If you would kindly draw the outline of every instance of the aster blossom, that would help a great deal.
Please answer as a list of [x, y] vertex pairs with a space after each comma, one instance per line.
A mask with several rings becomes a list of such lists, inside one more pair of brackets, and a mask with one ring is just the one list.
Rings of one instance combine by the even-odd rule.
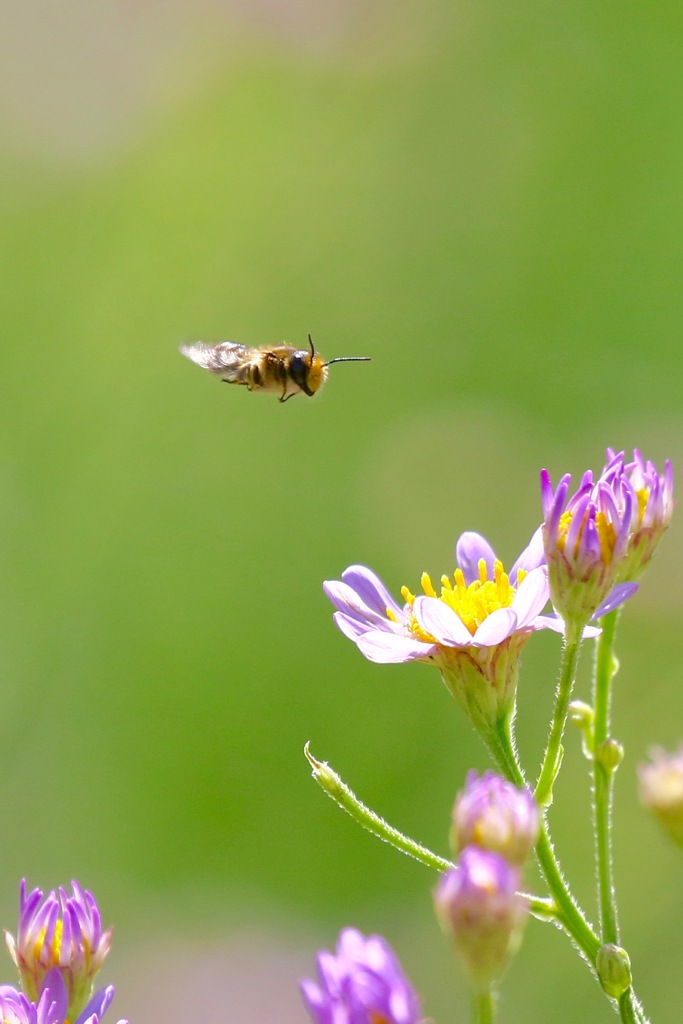
[[302, 997], [315, 1024], [419, 1024], [422, 1019], [419, 1001], [393, 950], [380, 936], [372, 935], [366, 937], [354, 928], [345, 928], [340, 934], [335, 955], [328, 951], [320, 951], [317, 960], [319, 983], [308, 979], [301, 981]]
[[651, 462], [645, 461], [636, 449], [632, 463], [625, 463], [623, 454], [607, 449], [607, 463], [596, 481], [591, 471], [585, 472], [576, 491], [570, 495], [571, 475], [565, 474], [555, 490], [546, 469], [541, 472], [541, 495], [544, 519], [543, 542], [548, 568], [553, 605], [565, 620], [577, 626], [608, 613], [622, 603], [636, 591], [638, 585], [634, 581], [644, 570], [670, 520], [673, 509], [673, 475], [671, 464], [667, 461], [664, 474], [660, 476]]
[[540, 826], [539, 811], [531, 793], [527, 788], [521, 789], [489, 769], [480, 776], [473, 770], [468, 773], [464, 790], [458, 794], [454, 808], [451, 834], [452, 846], [457, 853], [469, 845], [475, 845], [483, 849], [499, 853], [512, 864], [522, 866], [534, 848], [539, 835]]
[[325, 581], [324, 591], [335, 607], [334, 622], [371, 662], [398, 663], [419, 660], [435, 664], [440, 670], [445, 683], [465, 708], [477, 728], [485, 728], [509, 711], [513, 705], [521, 649], [535, 629], [558, 628], [552, 618], [541, 614], [550, 594], [539, 528], [508, 574], [488, 542], [476, 532], [463, 533], [456, 544], [456, 569], [451, 578], [443, 575], [439, 594], [427, 573], [421, 577], [422, 595], [414, 596], [406, 586], [402, 588], [403, 605], [399, 605], [376, 574], [366, 566], [354, 565], [343, 571], [341, 581]]
[[62, 976], [68, 996], [68, 1016], [71, 1021], [79, 1014], [92, 994], [94, 980], [110, 948], [112, 931], [103, 931], [98, 907], [93, 895], [73, 881], [71, 897], [61, 886], [58, 892], [50, 891], [44, 899], [42, 890], [36, 888], [28, 892], [25, 879], [20, 885], [20, 912], [16, 939], [6, 932], [6, 940], [10, 954], [19, 971], [22, 986], [27, 995], [36, 1000], [47, 975], [56, 968]]
[[664, 532], [668, 527], [674, 510], [673, 484], [673, 470], [670, 460], [665, 460], [663, 473], [659, 474], [654, 464], [649, 460], [644, 460], [638, 449], [634, 449], [632, 462], [625, 462], [624, 452], [617, 453], [607, 448], [607, 460], [600, 479], [610, 487], [618, 509], [631, 511], [627, 550], [618, 572], [618, 580], [631, 581], [637, 579], [647, 566]]

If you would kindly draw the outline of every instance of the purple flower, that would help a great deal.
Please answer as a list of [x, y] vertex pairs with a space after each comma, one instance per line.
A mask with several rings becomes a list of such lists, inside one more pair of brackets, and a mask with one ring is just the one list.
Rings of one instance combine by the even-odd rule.
[[673, 492], [673, 470], [669, 460], [665, 461], [664, 473], [660, 475], [652, 462], [644, 460], [638, 449], [634, 450], [632, 463], [624, 463], [624, 452], [616, 454], [607, 448], [607, 462], [601, 474], [601, 481], [609, 488], [617, 508], [625, 516], [630, 509], [630, 518], [627, 551], [618, 572], [618, 580], [631, 581], [638, 578], [645, 569], [672, 517], [674, 505]]
[[564, 619], [576, 626], [598, 618], [617, 607], [637, 590], [635, 580], [644, 570], [670, 520], [673, 509], [673, 474], [669, 461], [665, 465], [665, 473], [660, 477], [652, 463], [644, 461], [636, 449], [633, 462], [625, 464], [623, 453], [616, 454], [608, 448], [606, 465], [596, 482], [591, 471], [585, 473], [577, 490], [570, 497], [571, 476], [565, 474], [554, 491], [547, 470], [541, 472], [541, 494], [544, 518], [543, 537], [553, 603]]
[[8, 932], [6, 939], [10, 954], [19, 971], [22, 987], [29, 997], [36, 1000], [48, 973], [52, 976], [55, 967], [62, 976], [68, 996], [68, 1019], [74, 1021], [92, 994], [94, 980], [110, 948], [111, 931], [102, 931], [100, 914], [93, 895], [81, 889], [77, 882], [72, 882], [73, 896], [60, 887], [59, 894], [51, 890], [43, 901], [43, 893], [38, 887], [27, 893], [26, 881], [22, 880], [20, 888], [20, 910], [16, 941]]
[[[0, 1020], [5, 1024], [69, 1024], [72, 1019], [68, 1014], [68, 995], [62, 972], [57, 968], [53, 968], [45, 975], [38, 1000], [34, 1002], [11, 986], [0, 986]], [[114, 987], [110, 986], [97, 994], [79, 1016], [74, 1020], [72, 1024], [99, 1024], [112, 1000], [114, 993]], [[129, 1024], [122, 1019], [118, 1024]]]
[[320, 982], [305, 979], [301, 983], [302, 996], [315, 1024], [419, 1024], [422, 1018], [419, 1001], [390, 946], [379, 936], [373, 935], [366, 937], [352, 927], [340, 932], [336, 954], [324, 950], [318, 954], [317, 963]]
[[325, 581], [323, 590], [336, 608], [334, 619], [339, 629], [356, 644], [364, 656], [374, 662], [397, 663], [415, 660], [430, 661], [438, 666], [448, 687], [463, 704], [477, 727], [484, 726], [511, 709], [514, 697], [520, 651], [532, 633], [540, 628], [558, 628], [551, 618], [540, 614], [550, 597], [540, 528], [507, 574], [488, 542], [476, 532], [463, 533], [456, 546], [457, 567], [452, 578], [442, 577], [439, 594], [425, 572], [420, 580], [424, 594], [415, 597], [406, 587], [402, 588], [403, 606], [396, 602], [380, 579], [367, 567], [353, 565], [343, 572], [341, 581]]
[[499, 853], [512, 863], [521, 867], [532, 851], [538, 838], [540, 824], [538, 808], [529, 789], [520, 789], [489, 770], [479, 777], [476, 771], [470, 771], [467, 776], [465, 788], [457, 797], [453, 813], [452, 844], [456, 853], [468, 846], [475, 845], [483, 849]]
[[477, 988], [486, 988], [501, 975], [510, 957], [518, 947], [527, 913], [527, 903], [517, 891], [520, 883], [520, 871], [498, 853], [483, 850], [471, 845], [462, 851], [457, 865], [442, 876], [434, 896], [437, 915], [445, 931], [450, 935], [472, 981]]

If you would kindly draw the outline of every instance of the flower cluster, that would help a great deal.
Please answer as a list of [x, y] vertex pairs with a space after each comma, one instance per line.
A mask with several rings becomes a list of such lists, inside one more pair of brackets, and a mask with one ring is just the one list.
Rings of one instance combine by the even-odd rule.
[[354, 928], [346, 928], [340, 933], [335, 954], [322, 950], [317, 957], [319, 983], [308, 979], [301, 982], [301, 990], [304, 1001], [315, 1024], [418, 1024], [422, 1019], [419, 1001], [396, 956], [390, 946], [379, 936], [373, 935], [366, 937]]
[[114, 986], [104, 987], [93, 995], [94, 981], [110, 948], [111, 931], [103, 931], [98, 908], [93, 895], [72, 881], [72, 896], [60, 887], [59, 894], [51, 890], [43, 900], [43, 892], [38, 888], [28, 891], [24, 879], [20, 888], [20, 912], [16, 939], [7, 932], [6, 939], [10, 954], [18, 970], [22, 992], [8, 985], [0, 986], [0, 1020], [5, 1024], [100, 1024], [114, 996]]

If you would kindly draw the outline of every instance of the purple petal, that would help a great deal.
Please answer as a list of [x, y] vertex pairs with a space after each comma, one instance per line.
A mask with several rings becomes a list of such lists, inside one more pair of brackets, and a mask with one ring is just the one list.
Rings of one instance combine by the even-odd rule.
[[369, 627], [381, 628], [387, 622], [386, 613], [380, 614], [373, 610], [362, 600], [354, 589], [344, 582], [338, 581], [324, 581], [323, 586], [324, 592], [337, 610], [349, 617], [357, 620]]
[[541, 525], [533, 534], [527, 546], [520, 555], [514, 564], [509, 574], [509, 579], [513, 586], [517, 586], [517, 577], [520, 569], [528, 573], [537, 568], [545, 563], [545, 555], [543, 541], [543, 526]]
[[467, 586], [479, 578], [479, 560], [484, 559], [489, 579], [493, 578], [493, 569], [495, 558], [495, 553], [487, 541], [476, 532], [468, 531], [461, 535], [456, 545], [456, 563], [463, 573]]
[[[545, 616], [537, 616], [533, 622], [533, 628], [538, 629], [547, 628], [561, 635], [565, 634], [565, 627], [564, 622], [561, 617], [553, 613]], [[582, 635], [582, 639], [590, 639], [599, 635], [603, 630], [594, 626], [585, 626]]]
[[396, 613], [400, 613], [401, 609], [391, 595], [382, 580], [370, 569], [361, 565], [352, 565], [342, 572], [342, 580], [356, 592], [367, 606], [379, 614], [385, 616], [387, 607]]
[[378, 630], [369, 630], [355, 640], [360, 651], [368, 660], [378, 663], [402, 663], [421, 658], [427, 657], [435, 652], [436, 648], [434, 644], [425, 643], [411, 638]]
[[637, 591], [638, 587], [638, 583], [622, 583], [616, 585], [608, 596], [598, 608], [592, 617], [592, 621], [598, 619], [618, 607]]
[[483, 647], [494, 646], [505, 640], [516, 630], [518, 621], [517, 616], [512, 608], [501, 608], [491, 613], [479, 626], [471, 640], [472, 646]]
[[469, 646], [472, 642], [472, 636], [469, 631], [456, 612], [439, 599], [430, 597], [418, 596], [413, 603], [413, 613], [418, 623], [424, 630], [435, 638], [437, 642], [445, 646]]
[[55, 1006], [55, 1015], [61, 1022], [65, 1019], [68, 1008], [68, 996], [66, 986], [61, 971], [58, 967], [54, 967], [46, 973], [41, 986], [41, 996], [46, 994], [49, 989], [49, 1001]]
[[529, 573], [522, 581], [517, 590], [512, 607], [517, 616], [518, 622], [517, 628], [522, 628], [529, 624], [535, 617], [539, 615], [549, 598], [548, 570], [546, 566], [540, 566]]
[[114, 998], [114, 986], [110, 985], [100, 990], [99, 990], [73, 1024], [85, 1024], [88, 1018], [95, 1014], [100, 1021]]
[[368, 631], [368, 625], [341, 612], [335, 612], [333, 615], [333, 620], [343, 635], [354, 642], [362, 635]]

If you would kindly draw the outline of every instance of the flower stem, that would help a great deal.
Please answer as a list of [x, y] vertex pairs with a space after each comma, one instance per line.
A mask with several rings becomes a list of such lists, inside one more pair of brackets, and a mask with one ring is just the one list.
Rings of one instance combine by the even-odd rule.
[[313, 770], [313, 777], [327, 794], [360, 825], [382, 840], [387, 842], [403, 853], [440, 872], [448, 870], [453, 867], [452, 862], [439, 856], [398, 831], [363, 803], [358, 798], [333, 769], [325, 762], [320, 762], [311, 754], [308, 742], [303, 750]]
[[[546, 817], [542, 815], [540, 836], [536, 846], [536, 855], [553, 897], [556, 909], [554, 917], [571, 936], [590, 962], [594, 963], [600, 945], [600, 941], [586, 920], [585, 916], [576, 903], [563, 876], [551, 842]], [[494, 754], [508, 779], [518, 786], [526, 785], [524, 774], [517, 757], [512, 738], [510, 718], [500, 720], [497, 724], [496, 743]]]
[[567, 717], [569, 704], [575, 679], [581, 643], [581, 630], [570, 632], [568, 625], [563, 651], [559, 682], [557, 688], [551, 728], [541, 770], [534, 795], [537, 802], [541, 807], [549, 806], [552, 802], [552, 792], [554, 783], [560, 768], [563, 752], [561, 743]]
[[473, 998], [472, 1011], [472, 1018], [473, 1024], [493, 1024], [495, 1013], [495, 998], [492, 989], [489, 988], [485, 991], [475, 993]]
[[613, 651], [619, 610], [614, 610], [602, 618], [602, 631], [597, 642], [593, 687], [594, 721], [593, 778], [593, 813], [595, 836], [601, 933], [603, 942], [619, 945], [619, 928], [614, 883], [612, 845], [612, 814], [615, 765], [601, 755], [605, 751], [604, 744], [610, 738], [611, 684], [619, 665]]

